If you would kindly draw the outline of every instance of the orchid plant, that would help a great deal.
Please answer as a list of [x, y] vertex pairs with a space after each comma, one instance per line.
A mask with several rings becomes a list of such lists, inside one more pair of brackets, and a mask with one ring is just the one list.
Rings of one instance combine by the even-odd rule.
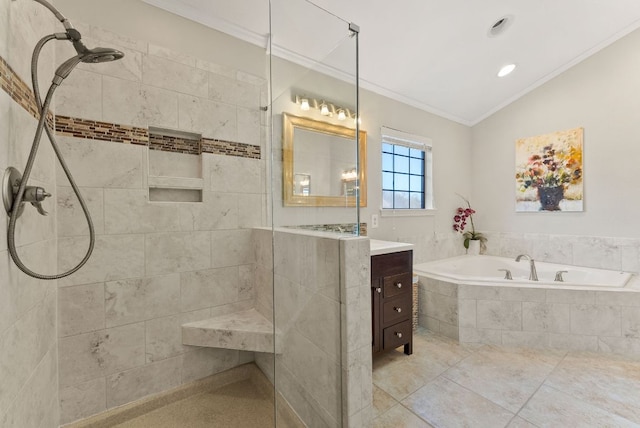
[[[466, 249], [470, 248], [468, 243], [472, 240], [479, 240], [482, 251], [486, 249], [486, 244], [487, 238], [480, 232], [476, 232], [473, 220], [473, 215], [477, 212], [472, 209], [469, 200], [459, 195], [465, 202], [467, 206], [466, 208], [461, 207], [457, 208], [456, 213], [453, 218], [454, 221], [453, 226], [454, 231], [461, 233], [465, 239], [463, 244]], [[467, 219], [471, 226], [471, 230], [464, 231], [467, 225]]]

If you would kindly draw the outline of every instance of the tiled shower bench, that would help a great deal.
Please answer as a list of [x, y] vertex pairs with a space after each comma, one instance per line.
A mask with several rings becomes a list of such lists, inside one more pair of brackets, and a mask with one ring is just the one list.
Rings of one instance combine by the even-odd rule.
[[[250, 309], [244, 311], [227, 314], [200, 321], [182, 324], [182, 340], [184, 345], [219, 348], [272, 353], [274, 352], [274, 324], [255, 309]], [[275, 352], [280, 353], [276, 348]]]

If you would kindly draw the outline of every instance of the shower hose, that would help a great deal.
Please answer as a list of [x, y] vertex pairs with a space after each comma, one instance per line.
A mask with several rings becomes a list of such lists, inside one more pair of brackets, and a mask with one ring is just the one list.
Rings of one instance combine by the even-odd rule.
[[[26, 274], [32, 277], [44, 280], [54, 280], [66, 277], [74, 273], [84, 266], [90, 257], [95, 245], [95, 231], [88, 209], [78, 187], [75, 182], [65, 161], [51, 129], [47, 123], [47, 117], [54, 92], [61, 82], [61, 79], [54, 79], [43, 102], [40, 95], [37, 70], [40, 53], [46, 42], [60, 38], [52, 34], [43, 38], [37, 43], [32, 55], [31, 68], [32, 87], [37, 107], [40, 115], [31, 149], [18, 190], [13, 202], [8, 230], [8, 245], [10, 254], [17, 267]], [[61, 274], [49, 275], [40, 274], [32, 271], [22, 262], [17, 252], [15, 240], [16, 223], [23, 200], [25, 191], [35, 160], [43, 130], [45, 130], [57, 158], [77, 198], [84, 213], [88, 225], [90, 244], [84, 257], [76, 266]]]

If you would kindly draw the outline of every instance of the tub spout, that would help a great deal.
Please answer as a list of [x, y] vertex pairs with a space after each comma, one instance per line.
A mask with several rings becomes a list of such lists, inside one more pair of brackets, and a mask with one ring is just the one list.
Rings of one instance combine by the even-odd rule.
[[528, 255], [522, 254], [517, 256], [515, 260], [516, 262], [520, 262], [521, 258], [525, 258], [525, 259], [529, 260], [530, 268], [530, 273], [529, 280], [534, 281], [538, 281], [538, 278], [534, 260]]

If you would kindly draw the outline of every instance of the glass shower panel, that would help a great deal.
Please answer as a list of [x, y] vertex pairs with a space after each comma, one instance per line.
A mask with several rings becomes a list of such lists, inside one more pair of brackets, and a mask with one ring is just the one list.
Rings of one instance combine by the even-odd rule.
[[[355, 137], [332, 137], [334, 129], [351, 129], [355, 136], [356, 100], [356, 39], [348, 23], [304, 0], [293, 1], [275, 0], [271, 2], [271, 89], [273, 132], [273, 192], [272, 223], [277, 226], [308, 228], [355, 234], [358, 210], [354, 207], [354, 200], [347, 197], [355, 195], [358, 150]], [[300, 125], [293, 123], [289, 156], [282, 142], [287, 143], [286, 122], [284, 114], [294, 118], [311, 119]], [[287, 204], [285, 191], [291, 194], [308, 195], [311, 202], [298, 197], [293, 204]], [[303, 101], [309, 104], [308, 110], [303, 105]], [[305, 183], [304, 187], [295, 186], [301, 182]], [[323, 114], [322, 105], [328, 108]]]
[[344, 240], [359, 234], [358, 200], [360, 196], [359, 153], [357, 136], [357, 37], [347, 22], [305, 0], [271, 0], [270, 81], [270, 127], [269, 150], [271, 157], [268, 167], [271, 181], [269, 198], [273, 245], [273, 303], [275, 350], [273, 360], [265, 355], [257, 357], [257, 363], [274, 381], [276, 401], [276, 426], [287, 426], [301, 422], [307, 426], [348, 427], [343, 411], [346, 397], [344, 369], [342, 365], [346, 343], [343, 328], [343, 315], [341, 265]]

